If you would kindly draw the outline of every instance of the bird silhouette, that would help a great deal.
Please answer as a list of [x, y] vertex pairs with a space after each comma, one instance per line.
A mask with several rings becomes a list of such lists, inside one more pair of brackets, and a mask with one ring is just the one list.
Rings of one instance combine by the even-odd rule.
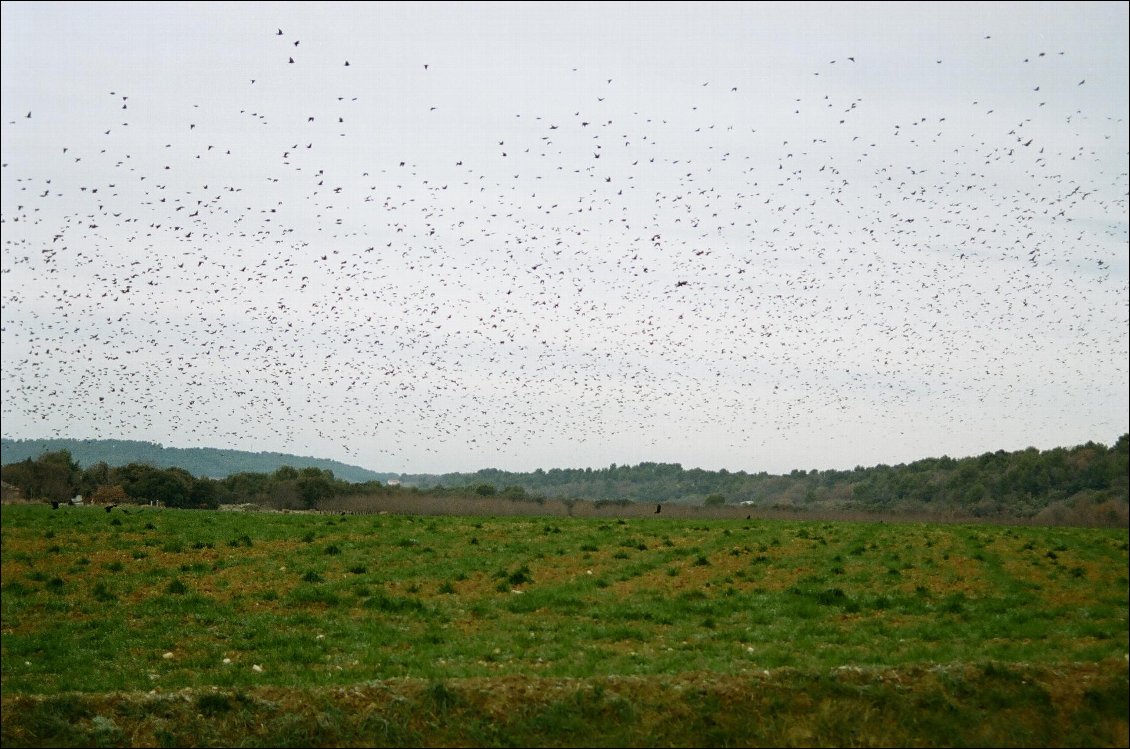
[[[1120, 111], [1094, 92], [1104, 86], [1071, 54], [1014, 54], [996, 41], [946, 46], [945, 65], [931, 48], [884, 50], [908, 76], [946, 93], [926, 100], [870, 88], [867, 65], [831, 66], [830, 55], [797, 52], [804, 66], [766, 78], [700, 61], [665, 80], [663, 98], [641, 96], [606, 63], [569, 61], [537, 71], [556, 87], [541, 96], [506, 96], [502, 76], [497, 97], [466, 97], [466, 80], [492, 80], [476, 58], [460, 69], [395, 59], [351, 36], [304, 36], [303, 65], [279, 76], [276, 47], [264, 48], [264, 27], [180, 99], [142, 81], [112, 81], [100, 67], [91, 68], [91, 96], [65, 117], [32, 86], [19, 93], [5, 122], [3, 242], [5, 426], [216, 445], [292, 445], [305, 455], [325, 450], [383, 461], [513, 461], [548, 454], [595, 461], [603, 446], [629, 445], [633, 455], [755, 462], [785, 443], [864, 445], [927, 412], [922, 434], [904, 444], [983, 444], [981, 435], [1022, 420], [1035, 435], [1066, 427], [1064, 412], [1096, 410], [1080, 381], [1122, 382], [1125, 336], [1124, 212], [1126, 159]], [[363, 46], [365, 82], [345, 70]], [[1072, 405], [1054, 408], [1040, 395], [1054, 388]]]

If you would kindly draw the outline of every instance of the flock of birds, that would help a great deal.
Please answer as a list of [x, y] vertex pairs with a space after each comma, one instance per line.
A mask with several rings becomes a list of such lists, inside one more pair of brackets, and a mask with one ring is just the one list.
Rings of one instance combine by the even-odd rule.
[[[679, 450], [701, 442], [754, 468], [767, 443], [800, 435], [867, 441], [884, 432], [973, 432], [1035, 412], [1032, 428], [1056, 431], [1058, 415], [1039, 409], [1054, 397], [1087, 403], [1095, 371], [1126, 384], [1126, 152], [1096, 150], [1095, 142], [1125, 140], [1126, 123], [1081, 97], [1088, 87], [1064, 51], [1032, 49], [1030, 87], [1020, 108], [998, 112], [994, 100], [923, 103], [894, 120], [852, 78], [869, 64], [864, 52], [822, 63], [787, 102], [730, 81], [704, 81], [665, 89], [663, 114], [608, 74], [571, 68], [573, 98], [528, 104], [517, 94], [506, 112], [461, 98], [374, 117], [362, 104], [378, 84], [355, 55], [309, 45], [283, 28], [273, 29], [278, 57], [222, 85], [237, 95], [183, 103], [170, 115], [142, 95], [107, 85], [101, 104], [86, 114], [87, 136], [61, 143], [36, 109], [3, 123], [3, 420], [33, 437], [141, 438], [172, 443], [341, 456], [379, 469], [431, 454], [438, 470], [449, 455], [470, 455], [479, 468], [511, 462], [533, 447], [560, 449], [562, 465], [586, 459], [569, 446], [631, 445], [678, 460]], [[420, 87], [455, 72], [421, 59], [405, 75]], [[761, 125], [757, 111], [772, 107], [792, 116], [788, 126]], [[467, 123], [461, 132], [428, 123], [443, 115]]]

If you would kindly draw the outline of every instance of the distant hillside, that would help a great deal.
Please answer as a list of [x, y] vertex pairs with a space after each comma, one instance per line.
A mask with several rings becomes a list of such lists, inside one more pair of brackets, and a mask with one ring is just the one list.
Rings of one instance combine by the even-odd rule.
[[[794, 471], [787, 475], [684, 469], [680, 464], [646, 463], [599, 468], [538, 470], [527, 474], [494, 469], [439, 475], [378, 473], [333, 461], [276, 453], [256, 453], [206, 448], [175, 449], [151, 443], [111, 440], [2, 440], [5, 481], [22, 487], [26, 496], [47, 496], [43, 477], [35, 471], [20, 471], [18, 463], [64, 450], [84, 469], [102, 462], [113, 468], [140, 462], [158, 470], [177, 468], [200, 480], [182, 488], [202, 503], [258, 502], [277, 505], [315, 507], [326, 499], [388, 490], [416, 495], [459, 496], [470, 494], [517, 500], [588, 500], [600, 502], [648, 502], [714, 506], [734, 505], [778, 510], [936, 516], [954, 518], [1022, 519], [1038, 522], [1125, 527], [1130, 521], [1130, 434], [1122, 434], [1112, 446], [1092, 442], [1068, 448], [990, 452], [966, 458], [927, 458], [906, 464], [857, 467], [851, 470]], [[112, 478], [132, 497], [169, 492], [129, 471]], [[57, 467], [47, 466], [47, 474], [60, 480], [65, 491], [107, 478], [60, 476]], [[332, 472], [334, 481], [318, 476], [273, 475], [281, 466]], [[209, 479], [221, 479], [219, 487], [196, 486], [211, 483]], [[188, 494], [184, 506], [196, 506]], [[366, 487], [371, 480], [387, 486]]]
[[849, 510], [876, 513], [901, 512], [980, 517], [1045, 518], [1056, 522], [1067, 517], [1109, 516], [1111, 523], [1124, 525], [1130, 493], [1130, 435], [1124, 434], [1110, 447], [1092, 442], [1070, 448], [1006, 452], [1002, 450], [970, 458], [927, 458], [907, 464], [858, 467], [852, 470], [794, 471], [787, 475], [684, 469], [680, 464], [646, 463], [599, 468], [538, 470], [532, 473], [515, 473], [494, 469], [438, 475], [400, 475], [404, 487], [480, 487], [483, 493], [522, 493], [551, 498], [725, 504], [821, 511]]
[[380, 473], [332, 460], [270, 452], [255, 452], [210, 448], [167, 448], [155, 443], [125, 440], [92, 440], [58, 439], [14, 440], [3, 438], [0, 442], [0, 464], [8, 464], [36, 458], [43, 453], [65, 450], [84, 468], [102, 461], [112, 467], [141, 463], [160, 468], [178, 467], [197, 477], [222, 478], [239, 473], [270, 473], [285, 465], [300, 469], [310, 467], [332, 471], [334, 477], [350, 482], [386, 481], [399, 475], [392, 473]]

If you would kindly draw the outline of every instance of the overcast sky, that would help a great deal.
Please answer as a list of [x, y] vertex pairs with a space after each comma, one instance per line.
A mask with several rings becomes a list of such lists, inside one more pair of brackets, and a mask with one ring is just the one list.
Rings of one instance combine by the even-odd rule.
[[693, 467], [778, 473], [1112, 441], [1128, 430], [1128, 3], [710, 4], [126, 3], [2, 3], [2, 433], [7, 438], [116, 438], [335, 458], [379, 471], [436, 472], [674, 462]]

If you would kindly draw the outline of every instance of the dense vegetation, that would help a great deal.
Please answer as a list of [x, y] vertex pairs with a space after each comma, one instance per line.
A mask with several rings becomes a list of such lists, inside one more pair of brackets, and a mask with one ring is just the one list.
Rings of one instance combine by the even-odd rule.
[[0, 441], [0, 464], [15, 463], [50, 452], [67, 451], [80, 466], [90, 466], [101, 463], [116, 467], [138, 462], [160, 468], [180, 468], [192, 475], [217, 479], [238, 473], [271, 473], [284, 465], [299, 468], [319, 468], [349, 482], [384, 481], [397, 475], [390, 473], [380, 473], [332, 460], [273, 452], [255, 452], [210, 448], [175, 448], [144, 441], [122, 440], [35, 439], [15, 440], [5, 438]]
[[788, 475], [685, 469], [679, 464], [647, 463], [598, 469], [555, 469], [522, 474], [485, 469], [476, 473], [402, 477], [406, 484], [424, 486], [513, 486], [535, 495], [613, 500], [747, 503], [751, 506], [813, 510], [848, 510], [885, 513], [910, 513], [968, 517], [1025, 519], [1038, 517], [1048, 521], [1125, 524], [1130, 493], [1130, 435], [1123, 435], [1110, 447], [1092, 442], [1074, 447], [1040, 451], [1035, 448], [1014, 452], [998, 451], [968, 458], [931, 458], [893, 466], [858, 467], [849, 471], [794, 471]]
[[223, 504], [256, 503], [279, 508], [312, 509], [328, 498], [387, 491], [380, 482], [352, 483], [335, 478], [331, 471], [310, 467], [299, 469], [286, 465], [270, 473], [238, 473], [222, 479], [195, 477], [180, 467], [159, 468], [143, 463], [133, 463], [123, 466], [111, 466], [100, 462], [83, 469], [67, 450], [48, 453], [0, 468], [0, 476], [6, 484], [16, 488], [24, 498], [57, 502], [68, 500], [78, 494], [90, 501], [104, 504], [143, 503], [155, 500], [167, 507], [209, 509]]
[[816, 512], [875, 513], [889, 515], [1036, 521], [1041, 523], [1126, 526], [1130, 512], [1130, 435], [1122, 435], [1112, 447], [1092, 442], [1070, 448], [989, 453], [964, 459], [931, 458], [893, 466], [858, 467], [849, 471], [794, 471], [789, 475], [685, 469], [679, 464], [647, 463], [598, 469], [555, 469], [516, 474], [488, 468], [469, 475], [403, 476], [402, 487], [376, 481], [350, 482], [323, 468], [282, 466], [267, 472], [237, 472], [220, 479], [196, 476], [183, 467], [159, 468], [141, 461], [115, 467], [101, 461], [84, 467], [67, 450], [49, 452], [2, 466], [3, 482], [18, 488], [25, 499], [65, 500], [77, 493], [105, 502], [159, 500], [167, 506], [208, 508], [226, 504], [251, 503], [278, 508], [301, 509], [340, 507], [342, 498], [353, 498], [349, 509], [365, 512], [365, 496], [493, 496], [516, 500], [560, 499], [605, 502], [671, 502], [698, 505], [743, 505], [750, 508]]

